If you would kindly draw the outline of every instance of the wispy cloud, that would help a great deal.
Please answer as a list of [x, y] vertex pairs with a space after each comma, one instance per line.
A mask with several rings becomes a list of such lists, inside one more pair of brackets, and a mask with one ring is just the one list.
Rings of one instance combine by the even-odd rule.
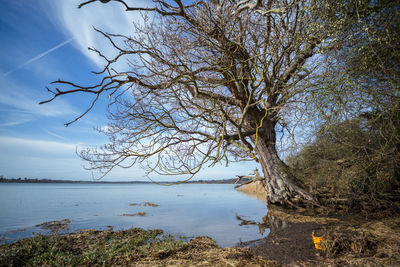
[[[60, 179], [87, 180], [92, 178], [91, 172], [84, 169], [82, 165], [86, 164], [74, 153], [85, 145], [84, 144], [55, 141], [51, 141], [43, 139], [22, 138], [9, 136], [0, 136], [0, 175], [4, 175], [7, 177], [26, 177], [41, 178]], [[137, 168], [127, 170], [118, 168], [105, 180], [123, 180], [128, 178], [133, 179], [143, 179], [143, 171]], [[93, 173], [96, 177], [100, 176], [96, 173]]]
[[[26, 87], [18, 82], [0, 75], [0, 107], [4, 116], [10, 118], [15, 118], [17, 119], [11, 121], [3, 122], [3, 126], [8, 125], [8, 126], [20, 124], [24, 121], [29, 121], [35, 119], [39, 116], [50, 117], [74, 116], [79, 113], [69, 103], [62, 99], [57, 100], [56, 102], [52, 102], [46, 105], [39, 105], [40, 100], [45, 97], [45, 90], [41, 93]], [[17, 118], [16, 114], [19, 114]]]
[[[102, 35], [93, 30], [93, 26], [106, 32], [122, 34], [130, 36], [133, 34], [133, 21], [140, 21], [141, 15], [137, 12], [125, 12], [124, 8], [120, 3], [112, 1], [106, 5], [102, 4], [98, 1], [79, 9], [77, 7], [82, 1], [78, 0], [64, 1], [57, 1], [49, 0], [48, 3], [53, 6], [53, 10], [49, 10], [49, 15], [53, 21], [60, 25], [64, 31], [66, 36], [73, 36], [77, 40], [73, 44], [89, 59], [98, 66], [101, 67], [106, 63], [95, 53], [86, 49], [89, 47], [94, 47], [101, 51], [105, 56], [110, 57], [114, 56], [116, 52], [115, 50]], [[135, 5], [147, 6], [152, 1], [134, 1]]]
[[36, 154], [38, 155], [49, 154], [67, 155], [71, 156], [75, 156], [75, 151], [79, 144], [73, 144], [61, 142], [42, 140], [23, 138], [12, 137], [6, 136], [0, 136], [0, 146], [5, 150], [9, 150], [7, 149], [13, 150], [19, 153], [32, 155]]
[[30, 64], [41, 58], [58, 49], [68, 44], [74, 40], [74, 38], [71, 38], [53, 47], [38, 55], [34, 57], [19, 65], [19, 66], [12, 70], [5, 73], [4, 72], [4, 77], [5, 77], [14, 72], [29, 64]]
[[33, 121], [35, 119], [28, 119], [24, 120], [18, 120], [2, 123], [0, 123], [0, 127], [7, 127], [19, 125], [27, 122]]
[[32, 121], [36, 119], [33, 115], [25, 113], [26, 112], [20, 112], [17, 110], [12, 110], [12, 111], [2, 108], [0, 108], [0, 113], [5, 114], [5, 116], [0, 117], [4, 117], [0, 123], [0, 127], [7, 127], [14, 126], [26, 123]]
[[82, 168], [82, 163], [79, 157], [75, 153], [78, 144], [25, 138], [21, 138], [6, 136], [0, 136], [0, 172], [7, 177], [22, 177], [51, 178], [88, 179], [91, 174]]
[[67, 140], [67, 138], [65, 138], [65, 137], [50, 131], [46, 130], [45, 130], [48, 134], [58, 138], [58, 139]]

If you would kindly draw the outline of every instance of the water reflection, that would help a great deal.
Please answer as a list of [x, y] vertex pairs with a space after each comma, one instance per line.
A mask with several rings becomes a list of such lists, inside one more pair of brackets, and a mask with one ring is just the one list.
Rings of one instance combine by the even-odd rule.
[[264, 220], [265, 216], [261, 222], [257, 222], [249, 220], [247, 220], [243, 218], [238, 215], [236, 215], [236, 219], [241, 222], [240, 223], [239, 226], [250, 225], [255, 225], [258, 227], [260, 235], [264, 235], [265, 231], [265, 230], [270, 228], [270, 224]]
[[288, 226], [289, 228], [290, 223], [284, 220], [283, 219], [273, 215], [270, 213], [268, 213], [264, 218], [263, 216], [263, 221], [268, 224], [271, 232], [275, 232], [276, 231], [286, 229]]
[[253, 225], [257, 226], [259, 231], [260, 235], [264, 235], [265, 231], [268, 230], [267, 234], [270, 233], [276, 232], [276, 231], [285, 229], [289, 227], [290, 223], [286, 221], [279, 217], [275, 216], [270, 213], [267, 213], [262, 219], [262, 220], [258, 222], [256, 221], [246, 219], [242, 216], [237, 215], [236, 213], [236, 219], [240, 222], [239, 226]]
[[[171, 187], [165, 187], [149, 184], [142, 185], [94, 184], [89, 185], [71, 184], [0, 184], [0, 236], [4, 237], [0, 241], [2, 243], [30, 236], [34, 233], [45, 233], [46, 230], [34, 226], [46, 222], [67, 219], [71, 220], [70, 230], [75, 231], [79, 229], [90, 229], [105, 230], [110, 225], [116, 230], [138, 227], [148, 229], [160, 229], [174, 235], [182, 235], [187, 237], [204, 236], [210, 236], [222, 247], [233, 246], [242, 241], [247, 241], [262, 238], [268, 234], [268, 229], [256, 224], [238, 225], [238, 219], [234, 216], [237, 214], [249, 221], [261, 222], [263, 215], [268, 212], [264, 202], [254, 198], [250, 198], [234, 189], [232, 185], [215, 185], [187, 184]], [[119, 216], [123, 214], [136, 214], [140, 212], [147, 212], [147, 216]], [[130, 205], [135, 202], [139, 205]], [[12, 232], [19, 229], [23, 231]], [[152, 204], [143, 205], [147, 202]], [[152, 203], [157, 203], [157, 207]]]

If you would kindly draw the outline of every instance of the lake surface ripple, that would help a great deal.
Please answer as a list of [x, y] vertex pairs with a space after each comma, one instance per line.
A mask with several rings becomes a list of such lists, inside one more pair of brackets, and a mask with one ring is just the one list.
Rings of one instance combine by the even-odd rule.
[[[270, 230], [260, 233], [258, 225], [242, 225], [237, 216], [246, 220], [260, 223], [268, 211], [264, 202], [235, 191], [232, 184], [185, 184], [170, 186], [163, 186], [152, 184], [36, 184], [0, 184], [0, 243], [5, 243], [36, 234], [50, 232], [37, 226], [43, 222], [67, 219], [71, 220], [70, 227], [63, 232], [71, 232], [81, 229], [107, 229], [111, 227], [116, 230], [138, 227], [146, 229], [161, 229], [170, 234], [184, 236], [189, 238], [197, 236], [210, 236], [222, 247], [233, 246], [238, 243], [262, 238], [268, 234]], [[145, 205], [146, 201], [155, 205]], [[125, 216], [140, 214], [145, 216]]]

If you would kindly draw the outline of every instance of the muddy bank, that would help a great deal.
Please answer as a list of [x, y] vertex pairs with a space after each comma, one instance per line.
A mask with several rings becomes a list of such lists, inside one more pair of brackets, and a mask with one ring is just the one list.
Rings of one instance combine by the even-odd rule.
[[323, 261], [322, 251], [316, 249], [312, 233], [319, 237], [322, 234], [323, 228], [329, 225], [338, 223], [338, 219], [334, 218], [314, 216], [309, 216], [287, 213], [277, 209], [270, 209], [269, 213], [266, 215], [258, 225], [270, 229], [270, 234], [265, 238], [253, 241], [246, 242], [239, 244], [239, 247], [245, 247], [249, 248], [252, 254], [273, 260], [282, 265], [302, 265], [306, 266], [313, 265], [320, 265]]
[[260, 225], [270, 228], [270, 233], [266, 238], [240, 244], [240, 247], [247, 247], [253, 255], [259, 256], [275, 261], [279, 264], [291, 266], [400, 266], [400, 217], [396, 215], [391, 217], [376, 219], [367, 218], [354, 214], [323, 216], [294, 214], [281, 210], [271, 209], [268, 215], [264, 217]]

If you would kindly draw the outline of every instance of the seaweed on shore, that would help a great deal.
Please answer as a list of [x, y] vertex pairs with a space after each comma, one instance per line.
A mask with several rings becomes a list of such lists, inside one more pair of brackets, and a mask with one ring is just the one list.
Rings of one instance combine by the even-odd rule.
[[71, 221], [70, 219], [64, 219], [62, 220], [45, 222], [37, 225], [35, 226], [45, 230], [49, 230], [53, 232], [57, 232], [61, 230], [64, 230], [68, 228]]

